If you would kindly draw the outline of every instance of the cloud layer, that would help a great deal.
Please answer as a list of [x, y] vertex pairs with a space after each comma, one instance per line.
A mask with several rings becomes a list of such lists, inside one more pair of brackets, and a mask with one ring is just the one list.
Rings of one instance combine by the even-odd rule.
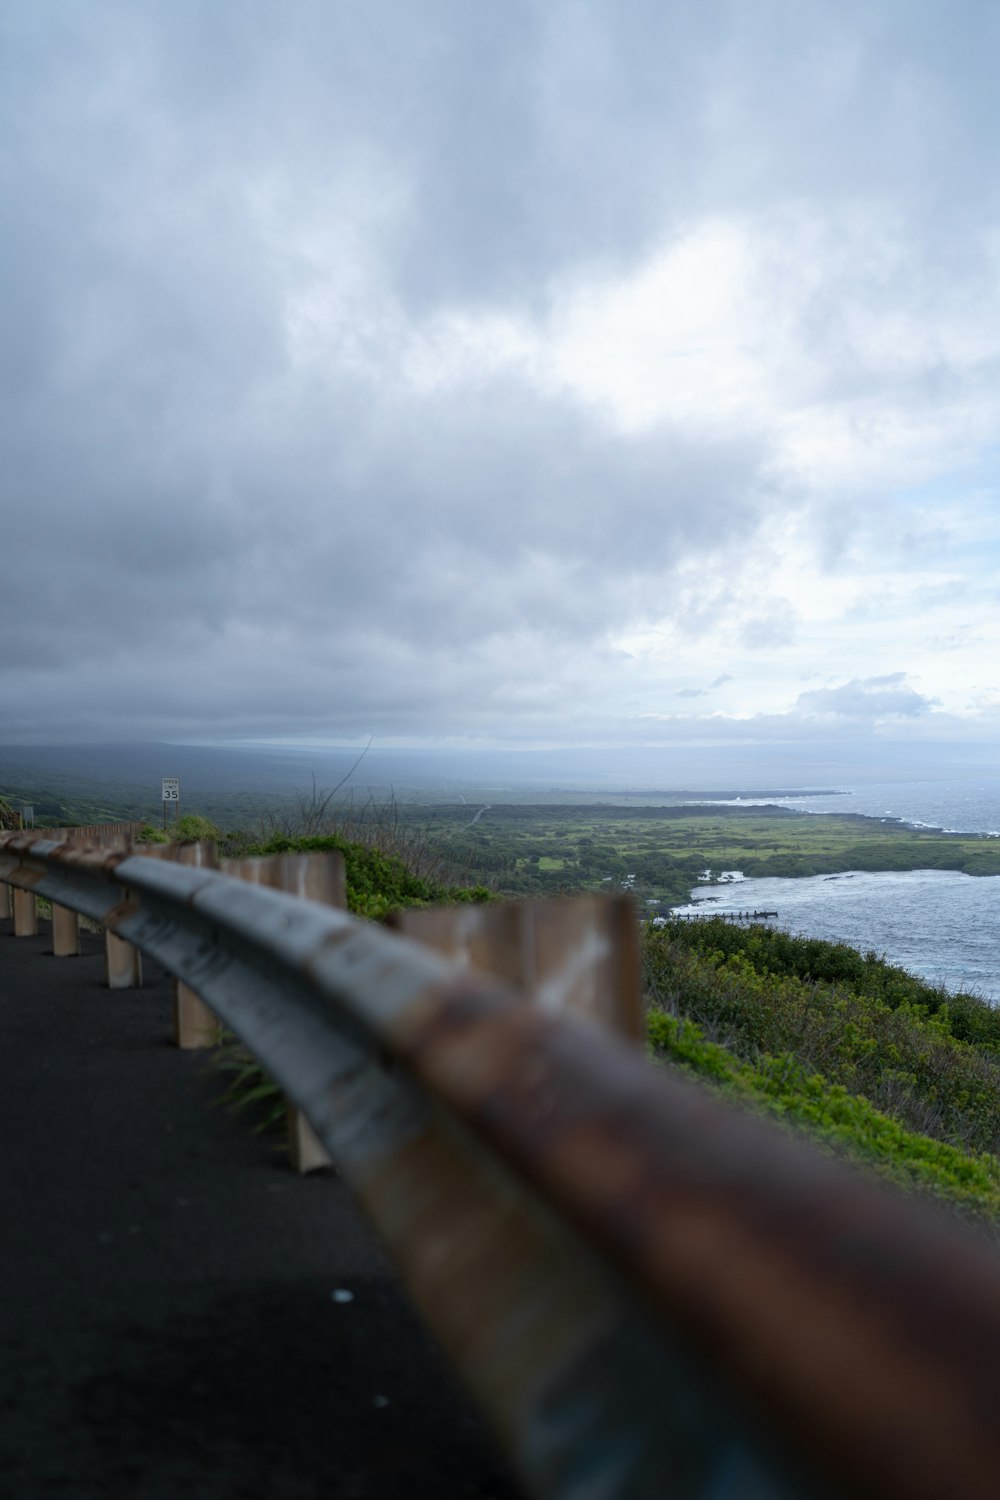
[[995, 11], [985, 5], [793, 3], [683, 5], [627, 0], [521, 0], [494, 13], [457, 2], [217, 7], [182, 0], [13, 2], [0, 18], [3, 311], [0, 315], [0, 444], [5, 582], [0, 594], [0, 741], [156, 736], [377, 738], [390, 742], [604, 743], [783, 734], [834, 724], [894, 735], [911, 720], [947, 738], [996, 734], [999, 560], [993, 427], [1000, 397], [1000, 174], [996, 172]]

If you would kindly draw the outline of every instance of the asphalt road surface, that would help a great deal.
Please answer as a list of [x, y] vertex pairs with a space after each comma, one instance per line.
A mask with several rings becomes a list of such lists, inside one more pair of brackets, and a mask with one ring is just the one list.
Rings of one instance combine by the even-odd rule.
[[169, 982], [147, 962], [143, 990], [107, 991], [98, 937], [84, 935], [83, 957], [54, 959], [45, 923], [37, 939], [14, 939], [7, 921], [0, 923], [0, 1317], [0, 1493], [15, 1500], [219, 1497], [278, 1500], [512, 1497], [516, 1492], [482, 1428], [405, 1301], [374, 1242], [332, 1171], [297, 1179], [279, 1152], [216, 1103], [222, 1084], [208, 1070], [206, 1053], [181, 1053], [171, 1044]]

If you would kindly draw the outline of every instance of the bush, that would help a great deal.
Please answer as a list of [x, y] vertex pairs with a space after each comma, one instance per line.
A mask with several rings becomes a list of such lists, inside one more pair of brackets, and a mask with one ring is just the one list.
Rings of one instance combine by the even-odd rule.
[[136, 841], [141, 843], [158, 844], [165, 844], [170, 842], [170, 835], [150, 824], [144, 824], [140, 830]]
[[[294, 838], [280, 834], [258, 844], [239, 842], [239, 855], [248, 857], [283, 853], [340, 850], [344, 856], [348, 908], [355, 916], [382, 921], [392, 910], [447, 901], [477, 903], [490, 900], [492, 894], [482, 887], [466, 888], [447, 886], [410, 872], [401, 857], [385, 853], [334, 834]], [[258, 1130], [276, 1130], [284, 1126], [284, 1104], [279, 1087], [270, 1080], [250, 1053], [233, 1038], [217, 1048], [210, 1066], [228, 1075], [229, 1082], [221, 1101], [235, 1111], [252, 1107], [258, 1117]]]
[[[992, 1041], [995, 1013], [969, 997], [954, 1012], [946, 997], [898, 969], [839, 945], [789, 938], [785, 933], [742, 929], [721, 921], [672, 925], [648, 935], [645, 948], [648, 992], [652, 1002], [666, 1012], [691, 1019], [740, 1060], [755, 1064], [762, 1057], [789, 1053], [813, 1072], [863, 1098], [904, 1126], [963, 1149], [994, 1152], [1000, 1150], [1000, 1058]], [[982, 1044], [956, 1032], [974, 1032], [970, 1019], [979, 1021], [988, 1039]]]
[[198, 814], [188, 813], [179, 818], [170, 826], [169, 833], [171, 841], [187, 843], [205, 840], [214, 841], [220, 839], [220, 831], [211, 821]]
[[754, 1065], [738, 1061], [727, 1049], [707, 1039], [702, 1029], [691, 1020], [655, 1010], [648, 1017], [648, 1034], [653, 1056], [682, 1068], [739, 1105], [749, 1106], [809, 1135], [815, 1142], [844, 1156], [905, 1188], [925, 1191], [971, 1218], [995, 1224], [1000, 1217], [1000, 1160], [990, 1154], [974, 1154], [905, 1128], [864, 1099], [810, 1070], [792, 1054], [761, 1055]]
[[356, 915], [375, 920], [384, 919], [392, 910], [408, 906], [422, 906], [443, 902], [479, 902], [491, 900], [491, 893], [481, 886], [471, 888], [451, 886], [411, 872], [401, 857], [347, 839], [338, 834], [295, 838], [279, 835], [257, 844], [241, 842], [239, 852], [243, 857], [281, 853], [338, 850], [344, 854], [348, 909]]

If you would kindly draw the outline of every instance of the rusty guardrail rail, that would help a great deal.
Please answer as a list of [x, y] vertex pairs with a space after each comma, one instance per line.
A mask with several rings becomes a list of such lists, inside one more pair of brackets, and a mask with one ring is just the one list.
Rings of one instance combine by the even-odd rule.
[[572, 1499], [678, 1496], [696, 1500], [762, 1500], [766, 1497], [995, 1497], [1000, 1483], [1000, 1430], [993, 1391], [1000, 1366], [1000, 1260], [985, 1242], [848, 1172], [756, 1120], [728, 1111], [582, 1019], [525, 1005], [517, 991], [459, 968], [421, 945], [315, 903], [203, 869], [17, 834], [0, 837], [0, 879], [95, 919], [187, 982], [246, 1043], [310, 1120], [377, 1228], [413, 1296], [534, 1494]]

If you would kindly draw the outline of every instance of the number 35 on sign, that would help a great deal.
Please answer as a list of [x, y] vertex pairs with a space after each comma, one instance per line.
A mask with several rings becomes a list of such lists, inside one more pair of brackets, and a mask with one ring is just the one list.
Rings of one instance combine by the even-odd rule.
[[162, 778], [162, 798], [163, 802], [179, 802], [179, 778]]

